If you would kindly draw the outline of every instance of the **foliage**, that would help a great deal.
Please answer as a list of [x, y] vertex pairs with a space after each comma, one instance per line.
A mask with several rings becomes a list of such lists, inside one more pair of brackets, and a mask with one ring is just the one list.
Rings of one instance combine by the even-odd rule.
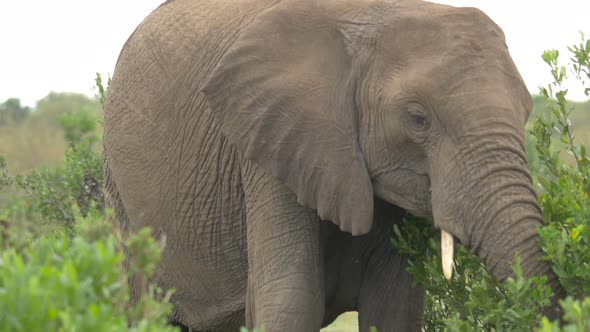
[[[59, 125], [63, 130], [65, 134], [65, 138], [69, 145], [73, 146], [77, 144], [86, 143], [92, 145], [100, 140], [100, 134], [97, 130], [98, 124], [98, 119], [101, 114], [88, 107], [82, 107], [82, 108], [68, 112], [64, 112], [57, 115], [57, 120]], [[103, 108], [106, 97], [106, 93], [108, 86], [104, 86], [103, 84], [101, 75], [97, 72], [95, 80], [96, 88], [98, 91], [96, 98], [100, 103]], [[108, 81], [109, 85], [111, 80], [109, 76]]]
[[77, 112], [83, 109], [92, 114], [96, 114], [102, 117], [102, 109], [100, 103], [95, 100], [89, 98], [85, 95], [76, 93], [63, 93], [51, 92], [37, 103], [35, 110], [31, 115], [29, 120], [33, 126], [50, 125], [59, 128], [58, 118], [60, 114]]
[[12, 181], [8, 174], [6, 166], [6, 161], [4, 156], [0, 156], [0, 189], [1, 189], [8, 186], [12, 183]]
[[[590, 160], [585, 146], [575, 142], [572, 133], [572, 124], [569, 118], [572, 111], [566, 98], [567, 90], [560, 89], [567, 70], [558, 63], [558, 52], [553, 50], [543, 53], [543, 59], [550, 66], [554, 81], [546, 87], [541, 87], [541, 92], [546, 98], [552, 116], [548, 118], [539, 117], [535, 123], [532, 133], [538, 140], [536, 148], [540, 159], [548, 171], [547, 175], [539, 177], [540, 199], [548, 225], [540, 230], [543, 248], [548, 258], [553, 264], [553, 268], [567, 292], [577, 297], [590, 293], [590, 232]], [[572, 156], [575, 162], [573, 167], [562, 162], [556, 153], [550, 151], [552, 130], [557, 132], [566, 152]], [[579, 70], [588, 70], [587, 58], [590, 53], [590, 42], [587, 42], [585, 52], [575, 51], [573, 59], [575, 73]]]
[[[96, 120], [102, 118], [102, 110], [99, 102], [82, 95], [70, 93], [51, 93], [38, 102], [36, 106], [25, 119], [18, 123], [10, 123], [0, 126], [0, 154], [6, 157], [8, 170], [13, 174], [19, 174], [43, 166], [57, 166], [63, 162], [63, 153], [68, 146], [72, 146], [71, 142], [79, 143], [84, 140], [88, 140], [93, 146], [93, 150], [99, 153], [102, 146], [98, 144], [102, 130], [102, 125]], [[86, 120], [87, 125], [97, 128], [92, 132], [76, 128], [71, 122], [79, 123]], [[0, 208], [7, 207], [4, 202], [7, 198], [7, 194], [0, 193]], [[64, 126], [68, 126], [72, 134], [64, 132]], [[69, 141], [64, 140], [67, 135]], [[81, 141], [78, 137], [84, 137]], [[60, 118], [64, 118], [61, 123]]]
[[590, 97], [590, 87], [588, 87], [589, 82], [586, 80], [590, 80], [590, 39], [586, 39], [583, 33], [581, 31], [581, 43], [568, 47], [568, 49], [572, 54], [572, 64], [573, 70], [575, 74], [578, 79], [582, 84], [584, 88], [584, 92], [587, 97]]
[[402, 253], [408, 254], [412, 258], [409, 262], [408, 271], [414, 276], [415, 284], [424, 287], [427, 293], [425, 324], [427, 331], [441, 331], [447, 329], [451, 331], [489, 331], [493, 330], [510, 331], [531, 331], [541, 318], [540, 309], [549, 305], [550, 290], [545, 284], [546, 278], [525, 279], [520, 268], [520, 260], [516, 258], [514, 268], [516, 279], [510, 277], [504, 285], [497, 283], [478, 257], [469, 252], [465, 247], [458, 247], [455, 256], [455, 269], [452, 280], [448, 281], [443, 277], [440, 255], [440, 231], [435, 230], [431, 225], [408, 215], [400, 227], [394, 226], [393, 245]]
[[73, 231], [74, 219], [73, 208], [78, 207], [84, 216], [87, 213], [89, 206], [96, 203], [101, 208], [103, 204], [103, 196], [101, 191], [102, 175], [102, 157], [92, 152], [89, 144], [84, 143], [70, 147], [66, 153], [64, 165], [56, 167], [43, 167], [26, 175], [18, 175], [15, 179], [16, 185], [25, 192], [29, 200], [47, 221], [54, 222], [65, 227], [69, 231]]
[[109, 77], [108, 77], [106, 86], [103, 84], [102, 77], [99, 73], [96, 73], [95, 81], [95, 85], [97, 90], [96, 98], [98, 99], [102, 107], [104, 108], [105, 104], [106, 96], [108, 90], [108, 86], [109, 86], [111, 82], [111, 78], [109, 74]]
[[97, 141], [96, 130], [97, 127], [96, 116], [85, 109], [81, 109], [77, 111], [69, 113], [63, 113], [57, 116], [57, 120], [59, 124], [63, 129], [65, 133], [65, 139], [70, 145], [74, 145], [78, 143], [82, 143], [84, 141], [91, 144]]
[[[112, 218], [110, 211], [104, 208], [102, 192], [102, 158], [92, 146], [100, 138], [96, 115], [89, 108], [64, 112], [52, 108], [69, 144], [62, 165], [41, 167], [13, 177], [9, 175], [4, 157], [0, 155], [0, 192], [9, 190], [9, 205], [0, 205], [0, 218], [7, 218], [0, 225], [0, 331], [47, 330], [74, 331], [177, 331], [167, 324], [172, 308], [168, 301], [173, 291], [164, 291], [149, 283], [160, 255], [162, 243], [157, 243], [149, 229], [143, 229], [123, 241], [109, 222]], [[129, 303], [130, 291], [127, 282], [132, 277], [145, 280], [146, 289], [135, 303]], [[51, 100], [43, 102], [48, 106], [64, 105], [62, 95], [50, 94]], [[125, 262], [122, 253], [124, 248], [131, 258]], [[85, 99], [76, 97], [75, 104]], [[43, 227], [34, 223], [42, 221]]]
[[538, 332], [557, 332], [561, 331], [568, 332], [573, 332], [586, 331], [590, 330], [590, 297], [587, 297], [581, 302], [570, 297], [568, 297], [560, 303], [564, 309], [564, 319], [567, 323], [561, 328], [558, 322], [550, 322], [547, 318], [543, 318], [541, 323], [542, 325]]
[[79, 209], [85, 217], [91, 205], [95, 205], [101, 210], [105, 204], [102, 192], [102, 157], [93, 151], [93, 144], [98, 141], [97, 126], [97, 114], [91, 114], [87, 107], [79, 110], [57, 114], [57, 119], [64, 133], [69, 146], [66, 152], [63, 165], [52, 167], [43, 166], [25, 175], [18, 175], [15, 179], [16, 186], [25, 193], [28, 199], [36, 208], [45, 220], [64, 227], [68, 232], [72, 233], [74, 229], [74, 209]]
[[[539, 314], [541, 309], [549, 305], [551, 290], [546, 284], [546, 278], [524, 279], [517, 256], [513, 268], [515, 278], [509, 278], [505, 283], [499, 284], [492, 278], [479, 259], [462, 247], [458, 248], [455, 258], [455, 274], [449, 282], [442, 277], [439, 232], [429, 224], [408, 216], [401, 227], [394, 229], [393, 246], [410, 256], [408, 271], [414, 276], [415, 282], [426, 289], [427, 295], [425, 329], [429, 331], [529, 331], [537, 329], [544, 332], [569, 331], [590, 331], [590, 297], [582, 298], [590, 294], [590, 162], [585, 145], [576, 142], [572, 120], [573, 105], [567, 99], [567, 90], [562, 89], [562, 82], [567, 76], [567, 68], [558, 64], [559, 53], [554, 50], [543, 52], [543, 59], [549, 66], [554, 81], [541, 89], [547, 111], [537, 113], [533, 123], [527, 125], [528, 132], [525, 142], [528, 157], [546, 222], [545, 226], [539, 229], [540, 244], [549, 262], [569, 296], [559, 302], [564, 310], [564, 326], [560, 327], [558, 322], [551, 322]], [[588, 97], [590, 42], [583, 37], [582, 42], [569, 48], [571, 55], [571, 67]]]
[[16, 98], [10, 98], [0, 104], [0, 127], [6, 126], [12, 124], [20, 125], [29, 115], [31, 111], [30, 107], [22, 106], [20, 100]]
[[[123, 258], [115, 237], [110, 234], [109, 227], [101, 213], [94, 213], [85, 218], [77, 216], [75, 225], [76, 235], [72, 238], [59, 234], [52, 236], [44, 236], [31, 243], [4, 243], [0, 263], [0, 330], [5, 331], [29, 331], [33, 330], [70, 331], [174, 331], [167, 324], [166, 316], [171, 312], [171, 305], [167, 303], [170, 294], [165, 294], [162, 302], [155, 301], [153, 296], [147, 296], [135, 307], [128, 307], [128, 292], [125, 274], [121, 274]], [[141, 241], [149, 232], [144, 232], [132, 238], [128, 242], [141, 242], [141, 250], [150, 252], [159, 250], [154, 243]], [[137, 272], [151, 275], [151, 271], [144, 268]]]

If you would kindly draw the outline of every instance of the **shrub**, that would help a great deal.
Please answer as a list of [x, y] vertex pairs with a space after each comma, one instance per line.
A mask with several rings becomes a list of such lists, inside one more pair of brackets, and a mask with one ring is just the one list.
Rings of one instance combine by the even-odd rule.
[[73, 231], [74, 221], [73, 207], [78, 207], [85, 216], [91, 204], [96, 204], [100, 208], [104, 206], [102, 191], [102, 157], [93, 152], [89, 142], [76, 144], [72, 147], [68, 148], [63, 165], [55, 167], [42, 167], [25, 175], [20, 175], [15, 178], [15, 182], [18, 188], [24, 192], [28, 200], [47, 222], [52, 223], [58, 227], [65, 227], [69, 232]]
[[[12, 187], [11, 204], [0, 211], [0, 218], [7, 218], [0, 225], [0, 325], [0, 331], [54, 330], [70, 331], [176, 331], [167, 322], [172, 309], [169, 299], [172, 293], [150, 285], [134, 306], [130, 304], [127, 280], [136, 275], [146, 281], [151, 278], [161, 250], [151, 235], [150, 229], [144, 229], [123, 241], [110, 223], [112, 213], [104, 208], [102, 192], [102, 158], [92, 147], [99, 137], [95, 116], [85, 111], [68, 113], [58, 118], [69, 144], [63, 164], [55, 167], [42, 167], [12, 179], [7, 172], [5, 159], [0, 155], [0, 189]], [[122, 243], [134, 259], [123, 263]], [[31, 215], [24, 214], [15, 219], [24, 210], [33, 211], [39, 220], [31, 220]], [[97, 74], [97, 82], [103, 100], [106, 92]], [[129, 271], [123, 267], [129, 263]], [[44, 225], [36, 224], [40, 219]]]
[[[102, 213], [91, 213], [86, 219], [78, 215], [76, 219], [76, 235], [71, 237], [61, 234], [40, 237], [32, 243], [4, 243], [0, 263], [0, 331], [29, 331], [33, 330], [68, 331], [174, 331], [167, 324], [167, 316], [171, 311], [171, 305], [167, 303], [170, 294], [163, 296], [164, 302], [160, 303], [154, 300], [154, 296], [147, 296], [135, 307], [128, 307], [128, 290], [126, 280], [126, 274], [122, 273], [122, 255], [116, 238], [111, 234]], [[148, 229], [130, 238], [129, 243], [141, 243], [134, 248], [139, 252], [160, 252], [154, 241], [144, 241], [149, 234]], [[148, 263], [137, 266], [137, 273], [144, 273], [150, 277], [152, 271], [150, 267], [157, 258], [152, 255], [147, 258]]]

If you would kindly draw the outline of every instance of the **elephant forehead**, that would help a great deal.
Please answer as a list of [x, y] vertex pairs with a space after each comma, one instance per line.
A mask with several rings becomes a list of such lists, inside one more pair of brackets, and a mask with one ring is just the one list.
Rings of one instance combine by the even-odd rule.
[[424, 58], [431, 62], [435, 59], [469, 56], [473, 58], [489, 57], [500, 50], [507, 49], [503, 32], [489, 17], [479, 10], [474, 8], [461, 8], [424, 2], [401, 8], [387, 16], [384, 20], [382, 48], [385, 54], [393, 54], [406, 61]]
[[502, 30], [480, 10], [469, 8], [458, 8], [433, 4], [425, 5], [428, 10], [409, 10], [400, 18], [392, 19], [384, 24], [382, 48], [380, 54], [381, 59], [378, 72], [385, 76], [385, 89], [379, 90], [393, 99], [398, 99], [402, 96], [419, 96], [431, 103], [448, 110], [467, 107], [472, 103], [495, 105], [502, 108], [530, 110], [530, 97], [522, 79], [510, 56]]

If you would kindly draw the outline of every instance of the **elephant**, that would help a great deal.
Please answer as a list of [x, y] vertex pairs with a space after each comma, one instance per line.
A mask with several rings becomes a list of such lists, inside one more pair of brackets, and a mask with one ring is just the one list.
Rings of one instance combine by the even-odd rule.
[[[430, 220], [444, 238], [444, 274], [452, 272], [452, 247], [459, 242], [480, 257], [496, 279], [502, 281], [513, 275], [511, 264], [516, 253], [520, 255], [525, 276], [545, 276], [555, 295], [548, 315], [557, 317], [556, 298], [564, 292], [539, 246], [537, 228], [544, 223], [528, 167], [524, 147], [524, 126], [532, 107], [532, 99], [510, 55], [503, 32], [482, 10], [409, 0], [168, 0], [149, 14], [126, 41], [117, 60], [105, 103], [103, 144], [106, 201], [114, 210], [122, 233], [128, 235], [150, 226], [155, 237], [167, 239], [151, 281], [164, 289], [173, 289], [171, 323], [196, 331], [235, 331], [242, 327], [264, 327], [265, 331], [318, 331], [346, 311], [358, 311], [360, 332], [375, 326], [380, 331], [418, 331], [423, 327], [425, 292], [406, 270], [408, 257], [396, 251], [389, 242], [393, 225], [399, 224], [407, 213]], [[146, 283], [130, 278], [131, 301], [136, 301]]]

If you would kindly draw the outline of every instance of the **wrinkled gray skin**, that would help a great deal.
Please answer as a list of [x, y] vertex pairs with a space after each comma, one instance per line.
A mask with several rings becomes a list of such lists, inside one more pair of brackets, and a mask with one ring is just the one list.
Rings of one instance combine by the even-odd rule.
[[[266, 331], [317, 331], [345, 311], [358, 309], [361, 332], [373, 324], [381, 331], [417, 331], [422, 323], [424, 291], [411, 286], [412, 277], [405, 271], [406, 257], [395, 252], [388, 241], [393, 223], [399, 222], [405, 211], [432, 218], [436, 227], [447, 231], [477, 254], [500, 281], [511, 275], [510, 262], [517, 251], [522, 257], [526, 276], [547, 274], [555, 292], [562, 293], [548, 265], [542, 262], [536, 229], [543, 221], [528, 171], [523, 144], [523, 128], [531, 107], [530, 96], [508, 53], [503, 33], [484, 13], [472, 8], [457, 8], [417, 1], [377, 0], [171, 0], [159, 7], [139, 26], [123, 48], [109, 89], [105, 117], [105, 173], [108, 198], [127, 233], [150, 225], [158, 237], [166, 235], [166, 245], [154, 278], [161, 287], [175, 289], [173, 321], [200, 331], [236, 331], [241, 325], [266, 327]], [[142, 283], [132, 280], [135, 298]]]

